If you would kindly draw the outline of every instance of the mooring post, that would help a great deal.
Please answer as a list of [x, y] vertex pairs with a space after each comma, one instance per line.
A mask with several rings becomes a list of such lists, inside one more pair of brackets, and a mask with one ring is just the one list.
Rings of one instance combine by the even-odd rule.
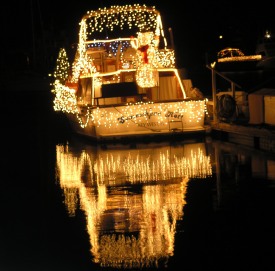
[[213, 107], [213, 119], [214, 123], [217, 123], [218, 119], [217, 114], [217, 104], [216, 87], [216, 73], [214, 69], [212, 68], [211, 67], [212, 79], [212, 91]]

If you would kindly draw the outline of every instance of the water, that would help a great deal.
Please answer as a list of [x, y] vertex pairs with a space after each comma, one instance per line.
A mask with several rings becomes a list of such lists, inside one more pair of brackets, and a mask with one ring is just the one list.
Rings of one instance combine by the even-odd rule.
[[3, 174], [1, 184], [0, 271], [29, 270], [99, 270], [165, 270], [230, 270], [238, 268], [245, 270], [274, 270], [275, 266], [274, 254], [275, 250], [274, 226], [275, 176], [275, 156], [266, 153], [209, 138], [197, 141], [139, 143], [130, 145], [100, 145], [96, 146], [72, 136], [62, 115], [54, 113], [51, 108], [51, 97], [45, 92], [4, 93], [3, 120]]

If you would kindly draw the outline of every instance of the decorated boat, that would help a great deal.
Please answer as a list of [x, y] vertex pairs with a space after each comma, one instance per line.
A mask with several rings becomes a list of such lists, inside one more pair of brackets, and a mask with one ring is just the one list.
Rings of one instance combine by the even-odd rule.
[[261, 61], [262, 57], [260, 54], [246, 55], [243, 53], [241, 49], [237, 48], [227, 47], [227, 48], [220, 50], [217, 54], [217, 63], [215, 63], [215, 68], [220, 71], [223, 72], [242, 71], [240, 72], [247, 71], [256, 70], [257, 68], [258, 63]]
[[216, 61], [210, 65], [215, 66], [218, 71], [223, 72], [239, 72], [243, 73], [249, 71], [259, 71], [263, 72], [274, 71], [275, 67], [275, 41], [274, 37], [269, 30], [266, 30], [263, 35], [260, 36], [256, 44], [255, 54], [247, 55], [240, 49], [238, 48], [227, 47], [221, 50], [217, 53], [217, 57]]
[[136, 137], [198, 133], [205, 132], [206, 99], [200, 95], [189, 97], [184, 82], [176, 65], [175, 50], [168, 45], [162, 23], [160, 12], [154, 7], [148, 7], [144, 5], [134, 4], [136, 5], [114, 6], [91, 11], [84, 15], [80, 21], [79, 40], [73, 63], [69, 63], [66, 50], [61, 47], [54, 73], [54, 80], [52, 92], [54, 93], [54, 109], [66, 114], [75, 132], [98, 141], [119, 139], [127, 137]]

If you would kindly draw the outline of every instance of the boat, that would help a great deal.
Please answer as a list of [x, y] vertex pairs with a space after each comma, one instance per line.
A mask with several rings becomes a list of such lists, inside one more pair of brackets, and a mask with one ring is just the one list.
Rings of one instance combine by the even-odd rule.
[[269, 30], [266, 30], [264, 34], [259, 37], [255, 46], [256, 48], [254, 54], [246, 55], [240, 48], [232, 47], [227, 47], [219, 51], [218, 50], [216, 61], [210, 65], [215, 65], [216, 69], [222, 72], [235, 72], [258, 71], [263, 72], [274, 71], [275, 67], [275, 40], [273, 36]]
[[188, 90], [185, 86], [179, 70], [176, 66], [175, 49], [168, 46], [164, 31], [160, 13], [156, 8], [144, 5], [134, 4], [135, 5], [112, 6], [88, 12], [83, 16], [80, 22], [79, 39], [74, 59], [70, 65], [65, 48], [61, 48], [57, 61], [52, 92], [54, 93], [53, 105], [55, 111], [60, 111], [66, 115], [75, 133], [99, 141], [124, 139], [125, 137], [130, 138], [148, 137], [202, 133], [206, 132], [205, 117], [207, 112], [206, 99], [200, 95], [187, 96]]
[[224, 72], [230, 72], [234, 71], [235, 72], [252, 71], [257, 69], [258, 62], [259, 63], [262, 59], [262, 55], [257, 53], [252, 55], [245, 55], [245, 54], [240, 48], [230, 47], [226, 47], [218, 52], [217, 55], [217, 61], [215, 64], [217, 70]]
[[218, 70], [225, 71], [237, 71], [256, 70], [260, 70], [264, 71], [272, 69], [273, 71], [275, 68], [275, 41], [274, 37], [269, 30], [266, 30], [263, 35], [258, 38], [256, 45], [255, 54], [247, 55], [239, 48], [227, 47], [221, 50], [217, 54], [217, 61], [216, 66]]
[[[211, 69], [214, 69], [218, 76], [216, 83], [217, 90], [224, 92], [232, 88], [232, 84], [241, 91], [245, 92], [246, 96], [263, 88], [269, 88], [274, 89], [275, 85], [274, 86], [275, 54], [275, 41], [270, 31], [266, 30], [258, 39], [255, 48], [254, 54], [245, 54], [240, 48], [232, 47], [226, 47], [218, 52], [215, 61], [211, 63]], [[244, 104], [248, 104], [246, 100]]]

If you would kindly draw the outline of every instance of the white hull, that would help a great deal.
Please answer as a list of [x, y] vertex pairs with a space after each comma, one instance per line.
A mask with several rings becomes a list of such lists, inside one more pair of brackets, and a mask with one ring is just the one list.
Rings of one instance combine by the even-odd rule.
[[[69, 65], [65, 60], [65, 52], [61, 50], [57, 61], [56, 78], [53, 91], [55, 94], [54, 109], [65, 113], [77, 133], [99, 141], [108, 139], [113, 140], [123, 137], [138, 137], [198, 132], [205, 131], [204, 122], [206, 110], [206, 100], [199, 96], [188, 97], [188, 89], [184, 85], [179, 72], [175, 65], [175, 54], [173, 49], [167, 47], [167, 42], [163, 31], [160, 13], [155, 8], [136, 5], [131, 7], [127, 5], [119, 7], [112, 7], [102, 10], [93, 11], [85, 15], [82, 19], [80, 25], [78, 49], [73, 63]], [[99, 38], [104, 27], [114, 30], [116, 36], [118, 31], [120, 35], [116, 38]], [[129, 32], [123, 32], [126, 28], [133, 33], [129, 37]], [[133, 22], [138, 29], [132, 28]], [[68, 66], [72, 66], [68, 75]], [[125, 18], [130, 18], [126, 23]], [[117, 21], [121, 19], [121, 25]]]
[[[86, 108], [89, 112], [89, 117], [87, 117], [87, 111], [82, 109], [83, 115], [66, 114], [73, 128], [76, 133], [97, 140], [106, 140], [114, 138], [116, 139], [126, 137], [142, 137], [149, 136], [149, 137], [161, 135], [188, 134], [196, 132], [205, 132], [205, 127], [204, 123], [205, 101], [203, 100], [183, 100], [185, 101], [169, 102], [164, 102], [149, 104], [125, 105], [97, 108], [92, 109]], [[81, 127], [79, 121], [86, 124], [85, 127]]]

